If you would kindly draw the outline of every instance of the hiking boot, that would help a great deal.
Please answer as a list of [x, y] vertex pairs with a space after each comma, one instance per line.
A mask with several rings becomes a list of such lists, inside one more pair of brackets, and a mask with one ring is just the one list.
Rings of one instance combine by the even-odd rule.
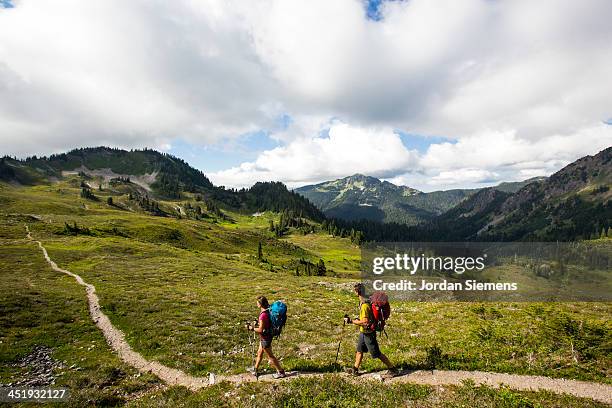
[[344, 368], [346, 369], [344, 371], [348, 374], [352, 376], [359, 376], [359, 372], [358, 368], [352, 367], [348, 368]]
[[281, 379], [286, 377], [286, 373], [284, 372], [278, 372], [274, 374], [273, 373], [273, 378], [276, 379]]
[[389, 377], [395, 377], [401, 375], [401, 373], [400, 369], [397, 368], [387, 369], [386, 376]]

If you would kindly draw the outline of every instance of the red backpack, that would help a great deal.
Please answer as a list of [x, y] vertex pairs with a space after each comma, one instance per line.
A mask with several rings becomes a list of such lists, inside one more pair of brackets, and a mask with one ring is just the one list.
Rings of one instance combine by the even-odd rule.
[[373, 319], [370, 325], [370, 330], [376, 330], [374, 331], [384, 332], [386, 321], [389, 318], [391, 311], [390, 305], [386, 293], [380, 291], [376, 291], [370, 296], [369, 301], [371, 305], [372, 311], [372, 317]]

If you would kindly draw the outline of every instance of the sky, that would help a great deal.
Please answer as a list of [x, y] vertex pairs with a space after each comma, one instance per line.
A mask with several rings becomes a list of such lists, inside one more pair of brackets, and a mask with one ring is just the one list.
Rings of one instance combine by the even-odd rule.
[[77, 147], [106, 145], [127, 148], [151, 147], [180, 157], [205, 172], [216, 185], [247, 187], [258, 181], [280, 181], [294, 187], [362, 173], [426, 191], [486, 186], [551, 174], [568, 163], [612, 145], [612, 3], [608, 0], [519, 0], [507, 1], [485, 0], [260, 0], [255, 3], [235, 0], [109, 0], [94, 2], [78, 0], [0, 0], [0, 154], [22, 157], [62, 152]]

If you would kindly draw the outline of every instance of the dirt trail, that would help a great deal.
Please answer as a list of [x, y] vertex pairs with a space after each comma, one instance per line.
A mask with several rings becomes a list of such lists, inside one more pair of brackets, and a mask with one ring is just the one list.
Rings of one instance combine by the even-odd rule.
[[[579, 397], [589, 398], [612, 405], [612, 385], [565, 379], [557, 379], [541, 376], [520, 375], [473, 371], [418, 370], [404, 373], [397, 377], [385, 379], [382, 373], [369, 373], [356, 377], [346, 377], [358, 381], [369, 380], [393, 383], [404, 382], [427, 385], [460, 385], [463, 380], [472, 380], [477, 384], [485, 384], [496, 388], [503, 384], [515, 390], [545, 390], [557, 393], [564, 393]], [[193, 391], [221, 381], [236, 383], [256, 381], [254, 377], [248, 374], [211, 376], [207, 378], [191, 376], [180, 370], [171, 368], [154, 361], [149, 361], [130, 347], [121, 331], [113, 326], [109, 319], [101, 310], [94, 286], [85, 282], [80, 276], [62, 268], [52, 261], [42, 243], [32, 237], [26, 224], [27, 238], [38, 244], [46, 260], [53, 270], [66, 274], [74, 278], [81, 285], [85, 287], [91, 316], [96, 325], [100, 328], [109, 344], [122, 360], [142, 372], [152, 373], [168, 384], [185, 386]], [[292, 372], [283, 382], [299, 377], [322, 377], [324, 373], [300, 373]], [[274, 381], [271, 375], [259, 376], [258, 381]]]

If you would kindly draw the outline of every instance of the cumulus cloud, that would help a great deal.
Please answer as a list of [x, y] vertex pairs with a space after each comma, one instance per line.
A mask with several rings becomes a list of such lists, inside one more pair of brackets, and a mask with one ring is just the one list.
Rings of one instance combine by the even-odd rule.
[[247, 162], [226, 170], [210, 174], [211, 179], [217, 184], [241, 187], [248, 186], [257, 181], [280, 180], [294, 187], [347, 176], [356, 173], [362, 173], [385, 179], [396, 184], [407, 185], [425, 191], [452, 188], [473, 188], [494, 185], [502, 181], [519, 181], [538, 176], [546, 176], [584, 155], [595, 153], [609, 146], [612, 141], [610, 137], [610, 126], [603, 123], [570, 135], [554, 135], [531, 141], [518, 138], [514, 131], [504, 132], [484, 132], [453, 142], [434, 143], [423, 153], [408, 149], [394, 130], [390, 128], [357, 127], [338, 121], [320, 127], [316, 137], [304, 137], [293, 140], [284, 146], [263, 152], [254, 162]]
[[470, 188], [494, 185], [502, 181], [519, 181], [538, 176], [547, 176], [580, 157], [598, 152], [612, 145], [612, 134], [609, 125], [601, 123], [594, 126], [582, 129], [578, 133], [546, 136], [533, 140], [527, 140], [516, 137], [516, 131], [502, 132], [489, 131], [463, 138], [454, 143], [444, 143], [432, 144], [424, 154], [418, 157], [419, 168], [414, 171], [396, 176], [392, 181], [401, 184], [407, 184], [426, 191], [443, 188]]
[[444, 186], [471, 183], [489, 183], [497, 180], [499, 176], [497, 173], [481, 169], [473, 168], [463, 168], [455, 171], [442, 171], [438, 174], [431, 177], [430, 185], [435, 186], [439, 185]]
[[417, 151], [410, 151], [403, 144], [398, 134], [392, 128], [364, 128], [356, 127], [334, 120], [324, 134], [311, 137], [302, 137], [294, 140], [284, 146], [263, 152], [254, 162], [248, 162], [236, 167], [210, 174], [210, 178], [217, 184], [242, 187], [250, 185], [257, 181], [266, 181], [281, 180], [292, 186], [302, 185], [310, 181], [319, 181], [355, 173], [362, 173], [383, 178], [416, 165]]
[[274, 119], [265, 108], [276, 101], [276, 85], [265, 73], [252, 48], [248, 32], [238, 21], [235, 11], [215, 1], [196, 2], [120, 1], [84, 2], [76, 0], [41, 1], [21, 0], [12, 9], [0, 9], [0, 35], [3, 39], [0, 49], [0, 121], [3, 152], [19, 154], [45, 152], [82, 145], [159, 146], [176, 137], [203, 143], [213, 142], [222, 137], [233, 137], [268, 126]]
[[612, 29], [607, 18], [612, 12], [612, 4], [604, 0], [591, 0], [580, 4], [571, 1], [509, 2], [436, 0], [432, 1], [383, 2], [382, 21], [374, 22], [366, 19], [359, 1], [315, 2], [269, 1], [261, 13], [249, 14], [257, 54], [286, 91], [285, 107], [318, 112], [325, 111], [360, 124], [380, 123], [426, 134], [440, 134], [459, 137], [486, 129], [515, 128], [520, 137], [536, 138], [547, 133], [572, 132], [583, 126], [589, 126], [610, 116], [605, 102], [612, 89], [607, 69], [612, 61], [612, 49], [605, 44], [612, 35]]
[[[253, 2], [218, 0], [135, 1], [17, 0], [14, 8], [0, 10], [0, 139], [3, 153], [22, 155], [48, 153], [79, 146], [107, 144], [125, 147], [165, 147], [177, 139], [203, 145], [240, 137], [246, 133], [262, 131], [282, 144], [279, 148], [262, 153], [258, 159], [212, 176], [231, 186], [247, 185], [260, 178], [296, 183], [360, 171], [428, 187], [436, 180], [457, 180], [446, 173], [458, 172], [474, 182], [499, 177], [517, 178], [557, 169], [563, 164], [612, 143], [612, 127], [601, 124], [610, 118], [612, 47], [611, 2], [607, 0], [554, 0], [501, 2], [484, 0], [417, 0], [382, 2], [379, 22], [367, 19], [363, 0], [264, 0]], [[395, 129], [410, 133], [443, 136], [454, 142], [435, 144], [423, 155], [399, 146]], [[393, 152], [388, 160], [366, 158], [370, 153]], [[292, 117], [289, 127], [277, 126], [280, 117]]]

